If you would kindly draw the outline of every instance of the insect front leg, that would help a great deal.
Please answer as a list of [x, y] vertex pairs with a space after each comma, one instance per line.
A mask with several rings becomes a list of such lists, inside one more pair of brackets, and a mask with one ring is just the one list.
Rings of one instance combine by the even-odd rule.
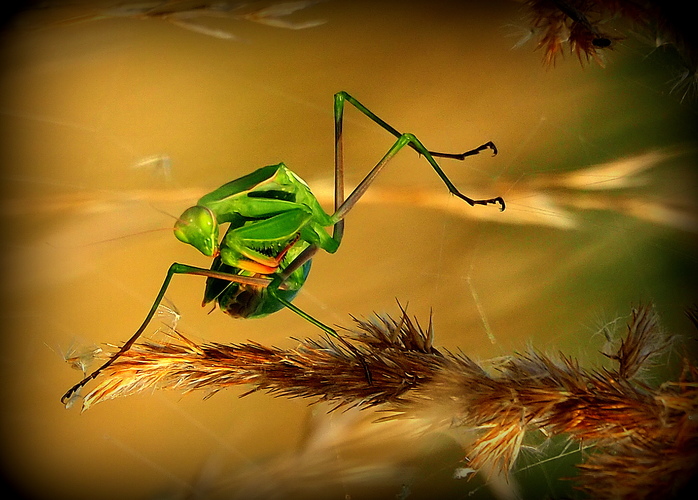
[[272, 217], [256, 221], [249, 221], [242, 226], [229, 229], [223, 239], [220, 246], [220, 255], [224, 264], [242, 269], [250, 272], [262, 274], [272, 274], [278, 271], [282, 261], [288, 252], [306, 232], [304, 229], [312, 215], [308, 210], [299, 206]]

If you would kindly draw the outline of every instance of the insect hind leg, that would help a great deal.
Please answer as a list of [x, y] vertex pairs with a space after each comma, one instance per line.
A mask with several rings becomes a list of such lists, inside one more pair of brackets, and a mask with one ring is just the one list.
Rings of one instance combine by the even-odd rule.
[[[346, 92], [335, 93], [335, 202], [336, 210], [332, 217], [335, 222], [335, 235], [340, 237], [343, 230], [342, 220], [353, 207], [388, 161], [401, 149], [407, 145], [424, 157], [447, 187], [450, 193], [465, 201], [471, 206], [478, 205], [498, 204], [502, 212], [505, 208], [505, 201], [500, 197], [485, 199], [473, 199], [461, 193], [448, 177], [435, 160], [435, 156], [459, 160], [478, 154], [482, 151], [489, 149], [493, 151], [493, 155], [497, 155], [497, 149], [493, 142], [488, 142], [476, 148], [460, 153], [451, 153], [431, 152], [412, 134], [400, 132], [383, 120]], [[396, 142], [379, 162], [366, 176], [344, 201], [343, 196], [343, 147], [342, 126], [345, 101], [349, 103], [374, 122], [397, 138]]]

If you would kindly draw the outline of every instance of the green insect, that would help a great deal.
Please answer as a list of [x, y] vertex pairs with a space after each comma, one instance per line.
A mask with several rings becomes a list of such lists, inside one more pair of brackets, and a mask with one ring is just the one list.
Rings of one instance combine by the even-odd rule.
[[[64, 403], [79, 389], [95, 377], [131, 347], [149, 325], [175, 274], [201, 275], [207, 278], [203, 304], [215, 302], [223, 312], [238, 318], [259, 318], [286, 307], [341, 341], [356, 353], [334, 330], [300, 309], [291, 302], [306, 281], [314, 254], [320, 249], [332, 254], [339, 248], [344, 230], [344, 219], [392, 157], [407, 145], [426, 159], [451, 193], [471, 205], [499, 204], [501, 210], [506, 209], [502, 197], [480, 200], [473, 199], [461, 194], [436, 162], [435, 157], [462, 160], [489, 148], [496, 156], [497, 148], [491, 141], [465, 153], [454, 154], [429, 151], [414, 135], [397, 131], [344, 91], [334, 95], [335, 151], [335, 201], [333, 214], [326, 213], [303, 180], [282, 163], [264, 167], [224, 185], [201, 198], [196, 205], [186, 210], [175, 223], [175, 237], [213, 259], [210, 270], [177, 263], [171, 265], [153, 304], [142, 324], [122, 348], [101, 366], [70, 389], [61, 399]], [[397, 139], [393, 145], [345, 200], [344, 192], [343, 136], [342, 129], [345, 103], [349, 103]], [[222, 224], [228, 224], [224, 237], [219, 237]], [[370, 372], [364, 363], [367, 380], [371, 382]]]

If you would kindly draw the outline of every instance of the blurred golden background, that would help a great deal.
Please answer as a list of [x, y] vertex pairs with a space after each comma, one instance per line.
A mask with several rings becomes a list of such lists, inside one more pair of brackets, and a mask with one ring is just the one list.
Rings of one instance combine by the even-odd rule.
[[[371, 424], [355, 412], [325, 414], [326, 407], [255, 393], [239, 400], [246, 388], [226, 391], [204, 401], [201, 394], [158, 392], [106, 402], [83, 414], [62, 407], [59, 396], [83, 376], [64, 361], [75, 349], [125, 341], [141, 323], [172, 261], [208, 266], [207, 259], [176, 241], [169, 232], [175, 217], [205, 193], [258, 167], [282, 161], [305, 179], [330, 211], [333, 151], [332, 94], [345, 89], [398, 130], [413, 133], [431, 150], [460, 152], [494, 140], [500, 153], [440, 163], [455, 184], [471, 197], [504, 197], [508, 208], [469, 207], [449, 194], [425, 161], [409, 150], [399, 154], [347, 218], [345, 238], [337, 255], [318, 254], [307, 284], [294, 302], [325, 323], [350, 326], [350, 314], [398, 313], [396, 298], [425, 324], [432, 309], [438, 346], [486, 359], [532, 346], [600, 363], [604, 324], [623, 324], [632, 304], [654, 302], [667, 330], [689, 337], [696, 335], [683, 310], [696, 302], [696, 97], [673, 84], [684, 82], [677, 57], [659, 42], [612, 31], [614, 44], [603, 52], [606, 66], [582, 65], [569, 53], [545, 68], [522, 3], [502, 0], [488, 2], [331, 0], [314, 2], [253, 2], [227, 12], [205, 2], [51, 2], [21, 12], [3, 29], [0, 115], [3, 229], [2, 442], [4, 476], [15, 489], [35, 498], [134, 498], [305, 497], [316, 481], [320, 498], [429, 498], [435, 493], [492, 497], [494, 488], [452, 477], [461, 457], [454, 436], [401, 437], [397, 429]], [[316, 337], [320, 332], [287, 310], [260, 320], [235, 320], [200, 307], [203, 279], [177, 276], [167, 296], [180, 315], [177, 327], [193, 338], [222, 342], [253, 340], [267, 345], [294, 346], [293, 337]], [[392, 144], [391, 136], [350, 107], [345, 119], [347, 182], [356, 184]]]

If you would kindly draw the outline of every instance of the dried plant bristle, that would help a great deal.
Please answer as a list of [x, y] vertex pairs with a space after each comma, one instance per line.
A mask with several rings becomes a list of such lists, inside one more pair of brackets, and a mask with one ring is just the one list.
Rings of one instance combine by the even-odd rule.
[[[282, 349], [251, 342], [236, 344], [197, 344], [174, 332], [168, 342], [147, 342], [135, 345], [98, 376], [99, 385], [83, 399], [83, 410], [99, 402], [155, 388], [188, 391], [203, 389], [211, 393], [230, 386], [246, 384], [254, 391], [264, 390], [278, 396], [307, 398], [330, 401], [337, 405], [376, 406], [385, 411], [385, 419], [420, 419], [426, 428], [444, 430], [454, 426], [474, 431], [476, 439], [465, 451], [470, 469], [507, 473], [513, 469], [527, 433], [542, 431], [548, 436], [563, 435], [585, 447], [593, 444], [593, 450], [580, 465], [576, 486], [594, 498], [663, 498], [688, 479], [698, 464], [698, 429], [695, 418], [698, 407], [698, 369], [687, 359], [680, 378], [654, 387], [642, 380], [643, 369], [670, 345], [660, 328], [653, 307], [643, 306], [633, 310], [626, 333], [616, 351], [606, 355], [617, 363], [617, 368], [583, 369], [576, 360], [561, 354], [553, 357], [534, 350], [510, 356], [496, 363], [477, 363], [462, 353], [456, 354], [434, 348], [432, 323], [424, 330], [402, 310], [401, 318], [377, 317], [370, 320], [355, 319], [355, 329], [343, 337], [355, 350], [327, 338], [302, 340], [295, 349]], [[370, 385], [366, 377], [366, 366], [373, 377]]]

